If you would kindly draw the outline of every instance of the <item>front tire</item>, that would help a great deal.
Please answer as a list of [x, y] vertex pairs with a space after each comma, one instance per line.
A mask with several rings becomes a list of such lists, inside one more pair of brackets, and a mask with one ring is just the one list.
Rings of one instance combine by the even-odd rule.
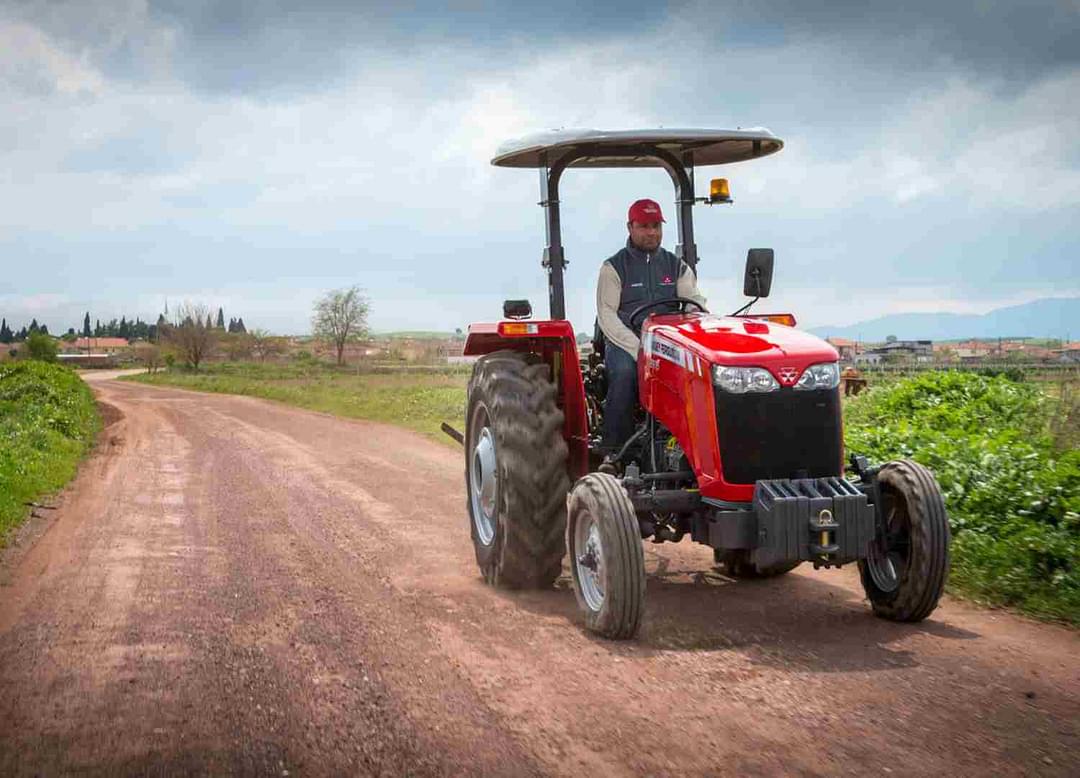
[[466, 499], [475, 554], [483, 577], [489, 584], [510, 589], [549, 588], [560, 575], [565, 548], [566, 496], [570, 483], [567, 474], [567, 447], [562, 435], [564, 414], [556, 407], [556, 392], [548, 367], [534, 355], [502, 350], [482, 357], [475, 365], [468, 387], [466, 426]]
[[896, 460], [883, 466], [877, 476], [880, 484], [881, 504], [876, 506], [879, 524], [877, 535], [871, 543], [869, 557], [858, 562], [862, 583], [876, 616], [895, 621], [914, 622], [924, 620], [937, 606], [945, 586], [949, 565], [950, 528], [942, 494], [934, 476], [928, 469], [911, 460]]
[[638, 633], [644, 610], [645, 572], [640, 529], [631, 501], [619, 481], [609, 474], [593, 473], [578, 480], [568, 499], [567, 538], [575, 595], [584, 614], [587, 628], [609, 639], [631, 639]]

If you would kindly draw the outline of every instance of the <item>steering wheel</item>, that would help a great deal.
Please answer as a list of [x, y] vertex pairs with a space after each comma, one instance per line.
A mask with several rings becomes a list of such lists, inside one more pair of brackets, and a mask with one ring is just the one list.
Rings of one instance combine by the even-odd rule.
[[[636, 332], [640, 332], [641, 326], [644, 322], [644, 314], [655, 308], [666, 305], [675, 304], [681, 304], [680, 312], [686, 312], [687, 305], [694, 305], [701, 313], [708, 313], [707, 308], [703, 305], [695, 300], [683, 297], [668, 298], [670, 299], [652, 301], [644, 304], [633, 310], [628, 317], [632, 328]], [[642, 321], [636, 321], [640, 316]]]

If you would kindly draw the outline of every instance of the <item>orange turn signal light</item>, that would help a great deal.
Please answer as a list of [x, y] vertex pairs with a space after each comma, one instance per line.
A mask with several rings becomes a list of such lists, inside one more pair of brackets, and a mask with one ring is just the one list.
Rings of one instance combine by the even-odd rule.
[[722, 203], [731, 202], [731, 198], [729, 184], [728, 180], [724, 178], [712, 179], [710, 183], [710, 191], [709, 200], [713, 203]]
[[498, 326], [499, 334], [503, 336], [510, 336], [533, 335], [537, 334], [539, 329], [535, 323], [517, 322], [500, 322]]
[[793, 314], [787, 313], [783, 313], [781, 314], [768, 314], [755, 316], [755, 318], [764, 319], [774, 323], [792, 327], [796, 326], [796, 320]]

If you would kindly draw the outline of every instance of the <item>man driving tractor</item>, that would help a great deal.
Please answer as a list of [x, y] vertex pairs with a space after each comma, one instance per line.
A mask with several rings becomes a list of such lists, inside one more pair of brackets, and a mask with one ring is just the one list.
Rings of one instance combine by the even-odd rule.
[[[704, 304], [705, 299], [698, 291], [695, 272], [689, 265], [661, 247], [664, 220], [659, 204], [650, 199], [639, 199], [628, 210], [628, 239], [625, 247], [604, 262], [600, 270], [597, 289], [598, 324], [606, 340], [604, 359], [607, 377], [607, 388], [603, 418], [603, 447], [615, 451], [626, 442], [634, 430], [634, 410], [638, 397], [637, 355], [640, 345], [641, 320], [630, 322], [630, 314], [644, 304], [678, 297], [689, 298]], [[652, 310], [663, 314], [664, 307]]]

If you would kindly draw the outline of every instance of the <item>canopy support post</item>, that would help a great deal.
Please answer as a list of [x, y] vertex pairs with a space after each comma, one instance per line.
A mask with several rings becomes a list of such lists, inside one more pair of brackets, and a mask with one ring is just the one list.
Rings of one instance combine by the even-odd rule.
[[566, 166], [564, 161], [567, 157], [557, 160], [549, 169], [547, 155], [545, 152], [541, 155], [540, 176], [541, 198], [540, 204], [545, 210], [545, 224], [546, 244], [541, 265], [547, 270], [549, 286], [549, 314], [552, 321], [565, 319], [564, 269], [567, 263], [564, 257], [564, 251], [561, 241], [561, 226], [558, 189], [560, 178]]

